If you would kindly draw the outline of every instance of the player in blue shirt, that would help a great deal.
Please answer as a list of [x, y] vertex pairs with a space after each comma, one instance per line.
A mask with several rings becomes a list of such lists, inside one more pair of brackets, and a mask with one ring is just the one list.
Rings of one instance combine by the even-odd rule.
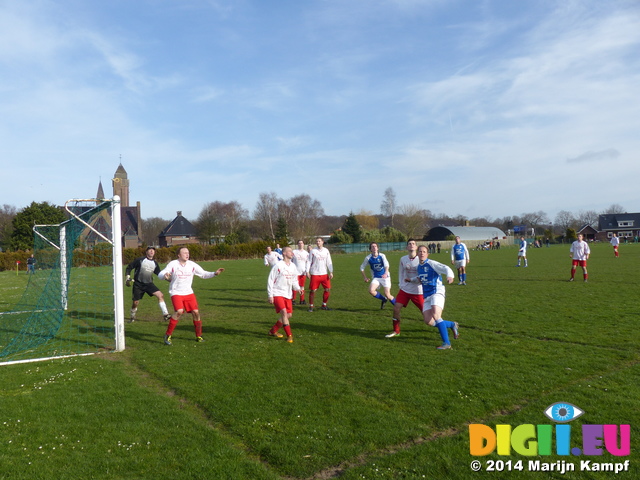
[[422, 284], [424, 301], [423, 312], [423, 319], [426, 324], [438, 328], [443, 344], [436, 349], [443, 350], [452, 348], [449, 338], [447, 329], [452, 328], [454, 339], [459, 338], [458, 323], [449, 321], [443, 320], [441, 316], [445, 301], [445, 288], [442, 282], [441, 275], [445, 275], [449, 284], [453, 283], [454, 277], [454, 273], [449, 267], [441, 263], [428, 259], [428, 248], [422, 244], [418, 249], [419, 264], [417, 268], [417, 276], [404, 281]]
[[458, 235], [455, 239], [456, 243], [452, 246], [451, 253], [451, 259], [452, 265], [455, 265], [458, 275], [459, 285], [466, 285], [466, 266], [470, 261], [469, 251], [465, 244], [460, 242], [462, 241]]
[[524, 236], [520, 236], [520, 247], [518, 253], [518, 259], [516, 267], [520, 267], [521, 265], [521, 259], [525, 260], [524, 261], [524, 267], [528, 267], [528, 262], [526, 256], [527, 245], [528, 245], [526, 240]]
[[[367, 255], [361, 265], [360, 270], [365, 282], [368, 283], [369, 279], [365, 273], [365, 269], [368, 263], [372, 273], [372, 277], [369, 292], [375, 298], [381, 300], [381, 310], [389, 300], [395, 306], [395, 300], [390, 291], [391, 285], [389, 270], [389, 264], [385, 255], [379, 252], [378, 243], [372, 242], [369, 248], [371, 253]], [[381, 295], [377, 290], [381, 285], [384, 289], [385, 295]]]

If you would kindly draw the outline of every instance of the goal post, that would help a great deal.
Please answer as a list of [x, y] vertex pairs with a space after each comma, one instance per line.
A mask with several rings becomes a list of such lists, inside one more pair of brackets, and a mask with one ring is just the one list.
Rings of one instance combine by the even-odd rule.
[[105, 351], [121, 351], [125, 348], [121, 217], [119, 197], [108, 200], [88, 199], [74, 199], [66, 202], [64, 208], [69, 219], [58, 225], [34, 225], [34, 255], [38, 269], [30, 274], [28, 283], [21, 298], [12, 310], [0, 313], [0, 365], [27, 362], [79, 355], [87, 355]]

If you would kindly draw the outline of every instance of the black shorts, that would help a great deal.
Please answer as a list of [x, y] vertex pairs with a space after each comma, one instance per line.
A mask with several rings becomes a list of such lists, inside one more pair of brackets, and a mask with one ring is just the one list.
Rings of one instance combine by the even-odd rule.
[[138, 301], [142, 299], [145, 293], [152, 297], [155, 292], [159, 291], [159, 288], [153, 283], [142, 283], [134, 281], [133, 290], [132, 289], [133, 297], [133, 301]]

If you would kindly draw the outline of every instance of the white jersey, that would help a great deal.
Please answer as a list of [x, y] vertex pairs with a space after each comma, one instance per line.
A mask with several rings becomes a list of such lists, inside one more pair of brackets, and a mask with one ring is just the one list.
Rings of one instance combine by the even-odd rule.
[[575, 240], [571, 246], [570, 251], [573, 255], [573, 260], [587, 260], [587, 256], [590, 254], [590, 249], [588, 243], [584, 241]]
[[193, 293], [192, 285], [194, 274], [204, 279], [213, 278], [217, 273], [206, 271], [193, 261], [187, 260], [183, 266], [179, 260], [172, 260], [157, 276], [163, 280], [166, 273], [172, 273], [169, 289], [170, 296], [177, 295], [189, 295]]
[[619, 238], [616, 236], [611, 238], [610, 243], [613, 247], [615, 247], [619, 245]]
[[307, 264], [309, 257], [309, 253], [306, 249], [299, 250], [301, 249], [297, 249], [292, 251], [294, 256], [292, 261], [297, 268], [298, 275], [302, 275], [306, 274], [307, 270]]
[[312, 275], [325, 275], [329, 272], [333, 273], [333, 267], [330, 253], [328, 249], [323, 247], [314, 249], [310, 252], [307, 271]]
[[417, 276], [417, 268], [419, 264], [419, 260], [417, 256], [412, 258], [408, 255], [406, 255], [401, 258], [399, 266], [399, 285], [401, 290], [410, 295], [422, 295], [422, 285], [420, 284], [406, 282], [406, 280]]
[[282, 260], [283, 259], [281, 255], [275, 251], [270, 252], [264, 255], [264, 265], [273, 267], [277, 262]]
[[298, 273], [297, 267], [292, 263], [287, 264], [285, 261], [278, 261], [272, 268], [268, 277], [267, 292], [269, 298], [276, 297], [283, 297], [288, 299], [292, 299], [292, 290], [301, 291], [297, 281]]

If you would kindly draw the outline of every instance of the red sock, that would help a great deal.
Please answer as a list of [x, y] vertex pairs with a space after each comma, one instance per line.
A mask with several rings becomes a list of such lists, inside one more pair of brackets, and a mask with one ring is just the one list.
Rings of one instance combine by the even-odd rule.
[[193, 321], [194, 326], [195, 330], [196, 337], [198, 337], [202, 336], [202, 321], [200, 320], [198, 321]]
[[588, 278], [588, 274], [584, 274], [583, 276], [584, 280], [587, 280]]
[[291, 330], [290, 325], [284, 325], [284, 330], [287, 335], [287, 336], [291, 336], [292, 334]]
[[178, 323], [178, 320], [171, 318], [171, 319], [169, 322], [168, 327], [166, 333], [168, 335], [172, 335], [173, 332]]
[[323, 294], [323, 304], [326, 304], [329, 298], [330, 294], [330, 292], [325, 290]]
[[300, 296], [300, 302], [303, 302], [305, 299], [304, 293], [301, 293]]
[[274, 334], [277, 333], [282, 326], [282, 322], [281, 321], [277, 321], [276, 324], [275, 323], [269, 332]]
[[394, 332], [399, 334], [400, 332], [400, 321], [396, 319], [393, 319], [393, 326]]

